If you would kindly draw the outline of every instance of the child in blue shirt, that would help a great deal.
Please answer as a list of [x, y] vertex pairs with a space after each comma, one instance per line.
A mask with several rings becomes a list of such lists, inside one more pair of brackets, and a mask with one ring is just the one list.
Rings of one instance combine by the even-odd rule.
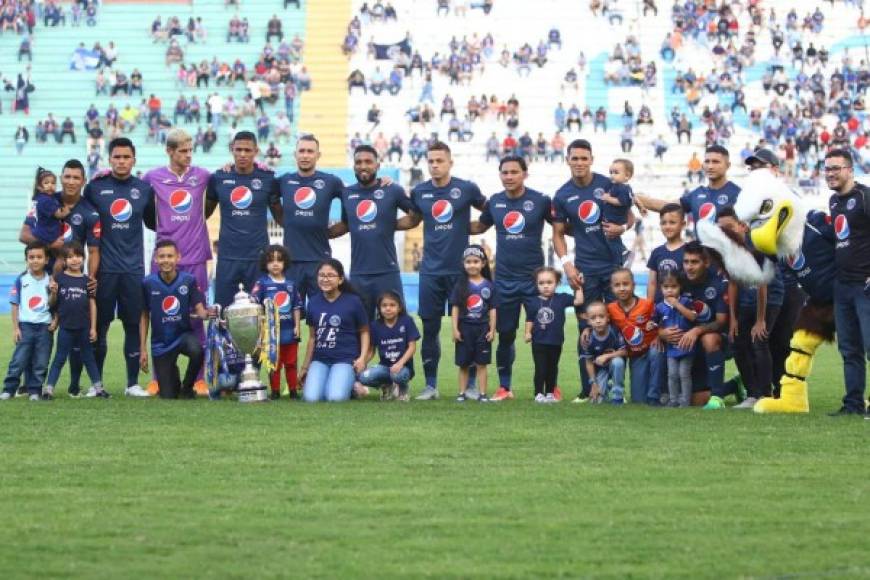
[[[679, 274], [673, 271], [666, 271], [659, 277], [659, 284], [663, 297], [662, 301], [656, 304], [655, 319], [661, 328], [676, 328], [683, 331], [689, 330], [697, 318], [697, 314], [692, 306], [692, 302], [687, 296], [681, 296], [682, 290], [682, 281]], [[681, 349], [678, 345], [669, 343], [666, 349], [668, 380], [669, 407], [690, 407], [692, 387], [692, 367], [693, 361], [692, 350]]]
[[61, 205], [60, 201], [55, 197], [56, 184], [57, 180], [54, 173], [40, 167], [37, 172], [34, 188], [33, 198], [36, 220], [32, 230], [34, 237], [48, 245], [52, 244], [62, 234], [62, 220], [68, 216], [71, 208]]
[[622, 405], [624, 401], [625, 358], [627, 357], [627, 347], [623, 337], [611, 324], [606, 306], [603, 302], [595, 301], [587, 305], [586, 314], [588, 323], [591, 328], [588, 344], [581, 346], [581, 357], [585, 362], [588, 375], [592, 378], [590, 393], [590, 402], [602, 403], [606, 399], [609, 392], [611, 402], [616, 405]]
[[[612, 162], [609, 172], [612, 184], [611, 188], [601, 194], [600, 199], [603, 203], [602, 210], [602, 217], [604, 221], [628, 227], [631, 208], [633, 204], [633, 195], [632, 190], [628, 183], [633, 174], [633, 163], [627, 159], [617, 159]], [[608, 238], [615, 267], [622, 267], [629, 258], [629, 253], [622, 241], [621, 237]]]
[[393, 291], [386, 291], [378, 297], [378, 316], [372, 323], [370, 328], [371, 338], [371, 347], [366, 356], [366, 364], [373, 359], [376, 349], [380, 357], [379, 364], [368, 368], [359, 375], [359, 382], [365, 387], [382, 387], [381, 400], [397, 399], [405, 402], [409, 400], [408, 385], [414, 375], [413, 356], [416, 350], [416, 343], [420, 338], [420, 334], [412, 318], [407, 315], [401, 297]]

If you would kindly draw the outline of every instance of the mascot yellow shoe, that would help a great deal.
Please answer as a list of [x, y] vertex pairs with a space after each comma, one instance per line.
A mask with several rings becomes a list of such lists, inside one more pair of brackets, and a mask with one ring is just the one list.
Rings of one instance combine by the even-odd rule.
[[786, 371], [781, 380], [780, 399], [762, 398], [752, 409], [757, 413], [809, 413], [808, 391], [805, 379], [811, 372], [813, 358], [818, 347], [824, 340], [822, 336], [803, 330], [798, 330], [794, 333], [791, 343], [791, 353], [785, 362]]

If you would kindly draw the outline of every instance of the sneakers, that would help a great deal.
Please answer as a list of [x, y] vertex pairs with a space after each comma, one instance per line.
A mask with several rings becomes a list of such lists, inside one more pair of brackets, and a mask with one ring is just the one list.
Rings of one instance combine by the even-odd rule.
[[[737, 390], [735, 395], [739, 403], [741, 403], [748, 399], [747, 390], [741, 377], [738, 373], [734, 378], [736, 384]], [[739, 408], [744, 408], [742, 407], [736, 407]]]
[[423, 392], [414, 399], [419, 400], [437, 400], [440, 395], [437, 388], [430, 386], [426, 386]]
[[151, 396], [149, 392], [143, 389], [138, 385], [133, 385], [125, 388], [125, 396], [129, 397], [140, 398], [147, 398]]
[[491, 402], [491, 399], [485, 394], [480, 394], [477, 399], [478, 402], [482, 403], [486, 403]]
[[726, 408], [725, 404], [722, 398], [717, 396], [711, 396], [709, 400], [703, 407], [704, 410], [722, 410]]
[[545, 398], [545, 402], [548, 403], [556, 403], [560, 401], [556, 398], [554, 393], [548, 393]]
[[845, 407], [841, 407], [838, 411], [828, 414], [832, 417], [837, 417], [857, 415], [859, 416], [866, 414], [862, 412], [862, 411]]
[[156, 380], [151, 380], [148, 385], [147, 388], [147, 392], [152, 396], [157, 396], [159, 393], [159, 388], [158, 384]]
[[30, 402], [38, 402], [42, 400], [41, 396], [37, 394], [32, 394], [28, 396]]
[[619, 406], [624, 405], [624, 399], [620, 398], [615, 398], [610, 401], [612, 405]]
[[16, 391], [15, 396], [18, 397], [26, 397], [28, 394], [26, 387], [22, 386], [19, 386]]
[[208, 396], [209, 393], [207, 383], [203, 380], [199, 380], [194, 383], [194, 390], [197, 396]]
[[584, 404], [590, 401], [589, 397], [585, 397], [581, 395], [576, 396], [571, 402], [575, 404]]
[[477, 387], [471, 386], [465, 392], [466, 397], [471, 400], [478, 400], [480, 397], [480, 393]]
[[279, 400], [280, 398], [280, 391], [276, 391], [274, 390], [270, 392], [270, 400]]
[[535, 396], [534, 401], [537, 403], [546, 403], [547, 401], [547, 397], [543, 393], [539, 393]]
[[84, 396], [87, 398], [110, 398], [110, 394], [101, 387], [95, 386], [91, 386], [87, 392]]
[[78, 399], [82, 398], [82, 395], [80, 391], [69, 391], [68, 393], [68, 397], [74, 399]]
[[501, 401], [515, 398], [513, 392], [509, 389], [502, 387], [500, 387], [496, 392], [492, 398], [492, 401]]
[[552, 394], [555, 400], [555, 402], [560, 402], [562, 399], [562, 394], [560, 389], [557, 385], [554, 389]]
[[43, 390], [42, 395], [42, 399], [45, 400], [53, 400], [54, 398], [53, 391], [53, 387], [46, 386]]
[[461, 402], [466, 402], [467, 398], [465, 394], [466, 393], [462, 393], [458, 394], [455, 400], [458, 402], [463, 403]]
[[353, 393], [355, 397], [359, 399], [367, 397], [369, 393], [369, 389], [365, 386], [358, 382], [355, 382], [353, 386]]
[[733, 409], [752, 409], [756, 403], [757, 403], [758, 399], [754, 397], [747, 397], [739, 404], [734, 406]]
[[294, 389], [290, 390], [288, 395], [291, 400], [298, 400], [299, 398], [298, 390]]
[[410, 396], [408, 392], [401, 392], [396, 398], [397, 401], [402, 402], [409, 402], [410, 398]]
[[0, 401], [4, 401], [8, 400], [12, 398], [11, 394], [5, 391], [3, 391], [0, 395]]
[[395, 399], [397, 395], [398, 389], [397, 385], [388, 385], [390, 386], [385, 386], [381, 389], [380, 396], [380, 401], [390, 401]]

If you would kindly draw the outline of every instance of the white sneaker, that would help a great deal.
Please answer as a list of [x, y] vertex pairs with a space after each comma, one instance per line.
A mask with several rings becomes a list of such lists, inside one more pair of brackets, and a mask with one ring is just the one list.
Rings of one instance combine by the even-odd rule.
[[134, 385], [126, 388], [125, 391], [125, 395], [129, 397], [146, 398], [151, 396], [147, 391], [143, 389], [138, 385]]
[[11, 394], [5, 391], [3, 391], [0, 395], [0, 401], [3, 401], [8, 400], [12, 398]]
[[471, 400], [475, 400], [475, 401], [480, 399], [480, 394], [479, 390], [475, 387], [467, 389], [465, 394], [467, 399]]
[[36, 394], [33, 394], [29, 395], [29, 401], [34, 402], [38, 402], [41, 400], [41, 396]]
[[558, 402], [553, 393], [548, 393], [546, 396], [546, 403], [556, 403]]
[[536, 403], [546, 403], [547, 401], [547, 397], [542, 393], [538, 393], [535, 397], [535, 399], [534, 399]]
[[748, 397], [739, 404], [731, 408], [736, 409], [752, 409], [756, 403], [757, 403], [758, 399], [753, 397]]
[[416, 397], [416, 400], [437, 400], [440, 396], [437, 388], [427, 386], [421, 394]]

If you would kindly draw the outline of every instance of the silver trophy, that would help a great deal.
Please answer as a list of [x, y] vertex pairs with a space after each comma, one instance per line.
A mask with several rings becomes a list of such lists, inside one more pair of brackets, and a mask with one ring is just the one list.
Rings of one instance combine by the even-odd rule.
[[223, 310], [227, 328], [234, 345], [240, 352], [245, 353], [245, 366], [239, 377], [237, 392], [239, 402], [260, 402], [268, 400], [266, 388], [259, 380], [259, 371], [253, 364], [253, 357], [258, 357], [261, 349], [260, 339], [266, 320], [264, 307], [253, 300], [251, 296], [244, 291], [243, 285], [239, 283], [239, 291], [234, 297], [233, 303]]

